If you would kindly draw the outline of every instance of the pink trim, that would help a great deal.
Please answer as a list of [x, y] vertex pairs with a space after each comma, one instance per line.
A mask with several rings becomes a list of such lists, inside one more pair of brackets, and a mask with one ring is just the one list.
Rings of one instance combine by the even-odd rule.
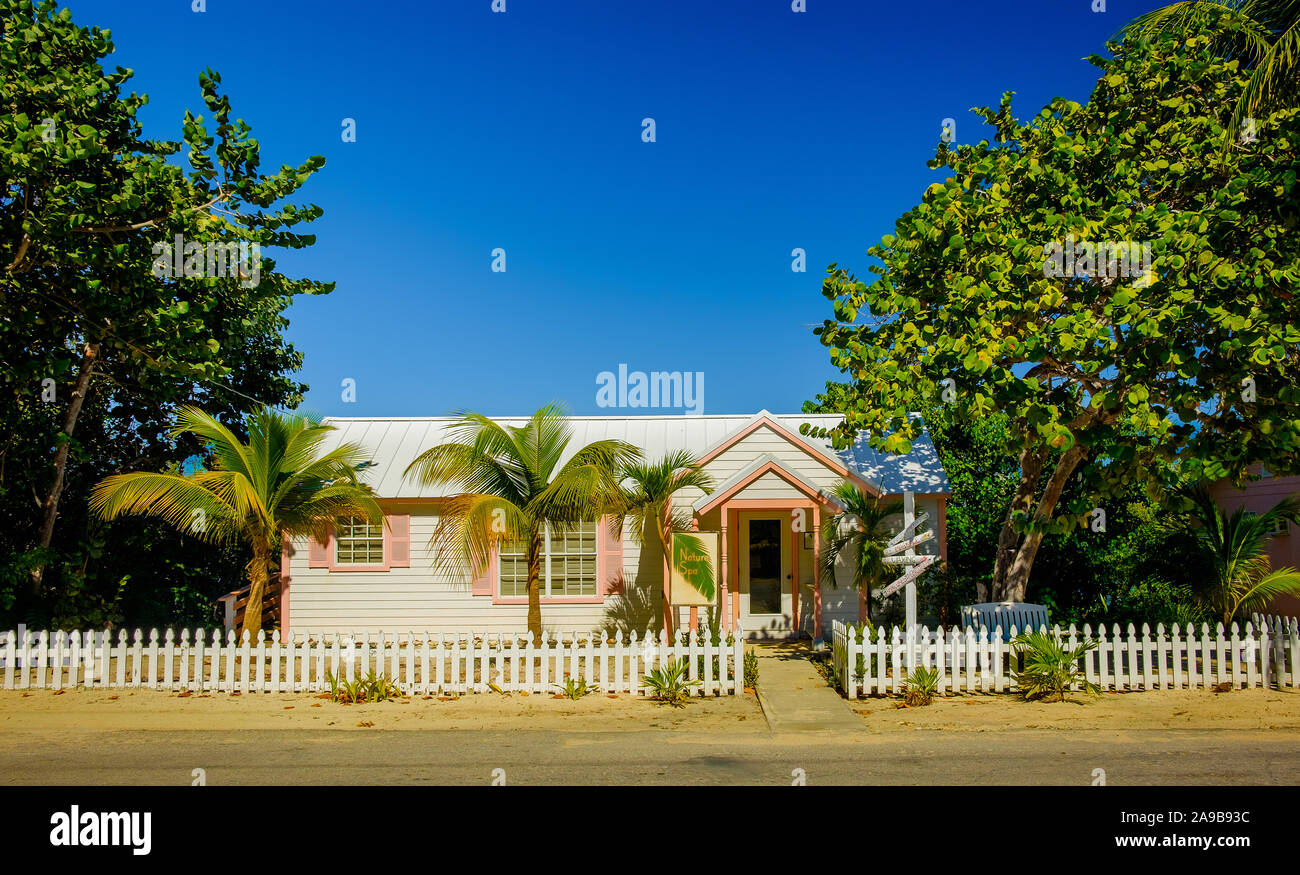
[[724, 630], [730, 632], [734, 627], [731, 620], [730, 595], [728, 576], [729, 575], [728, 556], [729, 529], [728, 522], [728, 509], [725, 503], [720, 512], [721, 523], [720, 550], [720, 580], [721, 588], [719, 596], [719, 610], [724, 626]]
[[[613, 553], [602, 549], [610, 539], [608, 533], [608, 517], [604, 515], [598, 523], [597, 542], [597, 596], [541, 596], [540, 604], [603, 604], [607, 595], [618, 590], [612, 579], [607, 579], [605, 572], [607, 556], [613, 557]], [[490, 577], [491, 585], [492, 605], [528, 605], [528, 598], [515, 596], [507, 597], [500, 596], [500, 585], [498, 553], [494, 550]], [[621, 531], [618, 543], [617, 561], [621, 573], [622, 547]]]
[[822, 604], [820, 582], [821, 528], [821, 512], [819, 506], [813, 506], [814, 538], [813, 574], [814, 592], [814, 639], [820, 639], [822, 635]]
[[947, 562], [946, 522], [946, 509], [947, 497], [938, 497], [938, 504], [939, 508], [938, 513], [937, 532], [940, 562]]
[[409, 516], [408, 520], [408, 542], [407, 559], [405, 565], [395, 565], [393, 561], [392, 540], [392, 531], [389, 522], [389, 515], [386, 511], [384, 524], [382, 531], [384, 562], [380, 564], [361, 565], [357, 564], [341, 564], [336, 561], [337, 554], [334, 533], [330, 533], [325, 544], [327, 567], [330, 572], [386, 572], [395, 567], [410, 567], [409, 556]]
[[499, 572], [499, 547], [492, 548], [487, 566], [479, 576], [472, 578], [472, 596], [491, 596], [495, 597]]
[[[768, 473], [774, 473], [793, 487], [813, 501], [828, 503], [830, 501], [800, 481], [790, 472], [775, 462], [767, 462], [748, 476], [724, 492], [711, 494], [708, 502], [697, 511], [697, 515], [708, 513], [718, 503], [740, 493], [749, 485]], [[767, 507], [791, 507], [791, 499], [738, 499], [728, 503], [733, 507], [741, 507], [742, 503], [765, 502]], [[875, 491], [875, 495], [881, 494]]]
[[818, 452], [798, 436], [766, 416], [762, 416], [729, 437], [699, 460], [701, 467], [761, 427], [766, 426], [806, 455], [824, 465], [867, 491], [872, 495], [878, 497], [883, 493], [841, 463]]
[[282, 537], [282, 546], [279, 581], [280, 625], [282, 640], [286, 639], [290, 632], [290, 593], [292, 542], [290, 538], [286, 532]]

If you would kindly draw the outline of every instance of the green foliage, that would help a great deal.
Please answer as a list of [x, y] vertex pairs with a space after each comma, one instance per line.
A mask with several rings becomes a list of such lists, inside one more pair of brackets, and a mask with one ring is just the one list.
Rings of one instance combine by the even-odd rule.
[[743, 666], [743, 686], [752, 689], [756, 689], [758, 684], [759, 676], [759, 665], [757, 656], [752, 648], [746, 648], [744, 653]]
[[1037, 631], [1019, 634], [1011, 642], [1014, 649], [1024, 660], [1024, 670], [1012, 673], [1019, 691], [1027, 700], [1066, 701], [1067, 692], [1076, 684], [1087, 693], [1100, 695], [1100, 687], [1086, 680], [1085, 673], [1077, 667], [1084, 654], [1098, 646], [1097, 640], [1085, 639], [1072, 649], [1067, 648], [1058, 635]]
[[1235, 618], [1265, 609], [1269, 602], [1280, 595], [1300, 595], [1300, 573], [1289, 567], [1272, 570], [1267, 551], [1268, 538], [1275, 523], [1284, 522], [1300, 525], [1300, 497], [1286, 498], [1262, 514], [1251, 514], [1240, 508], [1230, 514], [1220, 510], [1209, 493], [1202, 485], [1183, 488], [1179, 493], [1189, 508], [1180, 518], [1211, 570], [1196, 591], [1195, 596], [1205, 610], [1214, 614], [1226, 625]]
[[669, 660], [666, 665], [652, 671], [643, 677], [643, 683], [652, 690], [652, 699], [677, 707], [683, 707], [690, 697], [690, 689], [701, 684], [698, 680], [687, 680], [688, 665], [685, 661]]
[[481, 413], [463, 412], [448, 429], [451, 440], [423, 451], [407, 468], [404, 475], [424, 485], [446, 486], [459, 491], [446, 500], [430, 543], [442, 571], [460, 575], [467, 566], [477, 573], [488, 566], [493, 550], [504, 544], [522, 544], [529, 561], [528, 628], [535, 641], [542, 635], [539, 585], [541, 540], [545, 524], [574, 524], [625, 510], [618, 472], [639, 459], [639, 450], [624, 441], [598, 440], [580, 448], [561, 465], [573, 433], [561, 407], [554, 404], [538, 409], [524, 426], [501, 425]]
[[836, 568], [842, 556], [852, 556], [851, 586], [867, 593], [869, 607], [873, 588], [883, 585], [894, 576], [892, 567], [883, 563], [883, 550], [892, 535], [886, 523], [888, 518], [903, 513], [903, 504], [901, 500], [881, 501], [865, 493], [853, 483], [842, 482], [831, 490], [831, 495], [845, 510], [828, 517], [823, 529], [822, 578], [837, 586]]
[[555, 685], [560, 689], [562, 695], [571, 700], [576, 701], [597, 690], [598, 686], [589, 684], [582, 678], [574, 678], [570, 677], [565, 679], [564, 683]]
[[343, 704], [360, 704], [370, 702], [382, 702], [401, 697], [405, 695], [399, 685], [383, 675], [376, 675], [372, 669], [364, 678], [360, 677], [350, 681], [342, 676], [336, 677], [332, 674], [327, 674], [327, 680], [330, 686], [330, 694], [333, 701]]
[[[1026, 498], [1011, 517], [998, 517], [1027, 573], [1042, 536], [1078, 530], [1094, 506], [1143, 482], [1167, 486], [1173, 464], [1188, 478], [1236, 476], [1258, 460], [1280, 474], [1300, 473], [1300, 317], [1297, 177], [1300, 173], [1300, 111], [1286, 108], [1256, 120], [1260, 141], [1221, 155], [1217, 147], [1247, 78], [1215, 52], [1208, 34], [1182, 40], [1124, 41], [1110, 58], [1092, 58], [1102, 73], [1087, 105], [1057, 98], [1026, 123], [1012, 117], [1009, 94], [998, 107], [977, 111], [994, 130], [993, 140], [953, 147], [941, 142], [931, 166], [947, 173], [871, 252], [876, 280], [867, 284], [833, 264], [822, 287], [835, 312], [816, 332], [849, 381], [830, 385], [818, 406], [845, 413], [845, 423], [832, 434], [842, 444], [864, 431], [875, 448], [907, 453], [920, 428], [911, 413], [939, 407], [949, 386], [953, 417], [972, 424], [1001, 411], [1006, 417], [1004, 452], [1031, 462]], [[1066, 239], [1145, 242], [1152, 248], [1153, 268], [1137, 280], [1090, 272], [1058, 278], [1044, 267], [1049, 247]]]
[[214, 460], [212, 469], [200, 468], [187, 474], [138, 472], [108, 477], [95, 487], [90, 498], [92, 512], [107, 522], [122, 516], [143, 515], [156, 517], [196, 540], [220, 545], [247, 544], [254, 554], [248, 568], [251, 589], [243, 626], [255, 638], [261, 628], [261, 597], [273, 567], [278, 567], [282, 535], [311, 535], [322, 541], [342, 516], [361, 516], [376, 524], [384, 524], [384, 514], [368, 488], [359, 482], [358, 473], [367, 466], [361, 446], [347, 443], [327, 451], [322, 447], [333, 428], [295, 415], [284, 415], [265, 407], [247, 418], [248, 443], [241, 441], [231, 430], [198, 408], [187, 406], [178, 411], [173, 432], [193, 434], [208, 444]]
[[1268, 109], [1296, 106], [1300, 90], [1300, 5], [1291, 0], [1182, 0], [1140, 16], [1126, 27], [1128, 31], [1149, 37], [1161, 35], [1186, 36], [1211, 30], [1215, 49], [1240, 63], [1251, 76], [1236, 103], [1231, 121], [1224, 133], [1224, 147], [1229, 148], [1241, 130], [1244, 120], [1261, 116]]
[[[237, 587], [247, 553], [181, 542], [159, 526], [97, 523], [86, 510], [87, 490], [106, 475], [130, 471], [164, 471], [206, 451], [191, 437], [170, 435], [168, 423], [177, 406], [199, 402], [220, 419], [235, 419], [256, 398], [273, 405], [297, 406], [306, 387], [290, 377], [303, 359], [283, 337], [286, 309], [296, 295], [328, 293], [333, 285], [284, 277], [264, 254], [257, 284], [232, 277], [154, 277], [155, 246], [175, 239], [299, 249], [315, 242], [293, 227], [320, 217], [319, 206], [283, 204], [325, 163], [318, 156], [268, 175], [260, 172], [260, 148], [247, 123], [235, 117], [215, 71], [200, 74], [197, 85], [208, 118], [185, 113], [178, 141], [147, 140], [136, 116], [148, 97], [129, 92], [132, 71], [101, 65], [115, 51], [107, 30], [80, 27], [55, 2], [0, 0], [5, 32], [0, 50], [0, 321], [0, 515], [7, 523], [0, 531], [0, 617], [82, 625], [118, 620], [183, 622], [209, 618], [211, 596]], [[72, 431], [66, 425], [79, 376], [88, 378], [88, 390]], [[54, 487], [59, 469], [65, 471], [62, 494]]]
[[937, 692], [940, 675], [938, 667], [932, 668], [917, 665], [905, 679], [903, 685], [903, 695], [905, 703], [910, 706], [926, 706], [931, 704], [934, 696]]

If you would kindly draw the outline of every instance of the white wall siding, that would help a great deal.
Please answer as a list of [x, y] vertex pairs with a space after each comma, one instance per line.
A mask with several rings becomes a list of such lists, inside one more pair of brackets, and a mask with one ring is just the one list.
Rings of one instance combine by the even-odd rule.
[[[527, 604], [493, 604], [493, 597], [473, 595], [469, 576], [459, 579], [436, 567], [429, 541], [439, 518], [432, 507], [424, 509], [411, 508], [410, 546], [412, 567], [373, 572], [350, 572], [308, 567], [307, 539], [295, 540], [291, 568], [289, 628], [294, 632], [349, 632], [471, 630], [477, 632], [517, 632], [527, 627]], [[604, 626], [619, 604], [619, 597], [610, 595], [603, 604], [542, 603], [543, 629], [584, 631]], [[625, 586], [636, 586], [640, 549], [625, 532], [622, 568]]]

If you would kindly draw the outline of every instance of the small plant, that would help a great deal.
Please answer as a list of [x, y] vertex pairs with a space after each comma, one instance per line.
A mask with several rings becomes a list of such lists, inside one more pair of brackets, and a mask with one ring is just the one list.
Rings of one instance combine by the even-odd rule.
[[922, 666], [916, 666], [904, 681], [903, 687], [904, 703], [909, 706], [927, 706], [931, 704], [934, 696], [937, 692], [940, 675], [938, 668], [929, 668]]
[[372, 671], [365, 677], [350, 681], [329, 673], [327, 677], [330, 687], [330, 697], [333, 701], [345, 704], [356, 704], [385, 701], [404, 695], [398, 684], [390, 680], [385, 675], [377, 675]]
[[566, 679], [563, 685], [556, 685], [565, 697], [575, 701], [595, 691], [597, 686], [587, 684], [585, 680], [581, 678], [577, 679], [571, 677]]
[[744, 653], [743, 672], [743, 686], [749, 688], [756, 688], [759, 675], [759, 664], [756, 654], [753, 649], [747, 648]]
[[1084, 672], [1078, 670], [1078, 663], [1084, 654], [1098, 646], [1098, 641], [1086, 639], [1073, 649], [1068, 649], [1057, 635], [1041, 632], [1027, 632], [1016, 636], [1010, 643], [1023, 658], [1023, 671], [1012, 672], [1019, 691], [1027, 700], [1066, 701], [1066, 693], [1076, 684], [1086, 693], [1100, 695], [1100, 687], [1088, 681]]
[[643, 677], [643, 682], [653, 691], [652, 698], [675, 707], [682, 707], [689, 698], [691, 687], [699, 686], [701, 682], [697, 680], [686, 680], [687, 663], [671, 659], [666, 665], [649, 673]]

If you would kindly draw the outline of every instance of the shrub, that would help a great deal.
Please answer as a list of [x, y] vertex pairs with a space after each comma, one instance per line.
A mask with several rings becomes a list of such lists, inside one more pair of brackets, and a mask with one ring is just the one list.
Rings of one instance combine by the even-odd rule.
[[653, 691], [652, 699], [681, 708], [689, 698], [691, 687], [700, 685], [700, 680], [691, 681], [686, 678], [687, 663], [671, 659], [666, 665], [649, 673], [643, 677], [643, 682]]
[[598, 687], [595, 685], [588, 685], [583, 677], [576, 679], [571, 677], [566, 679], [563, 685], [557, 684], [556, 685], [564, 696], [575, 701], [595, 691]]
[[399, 685], [382, 675], [377, 675], [372, 671], [365, 677], [349, 681], [331, 674], [327, 675], [332, 700], [344, 704], [358, 704], [368, 702], [378, 702], [400, 697], [404, 695]]
[[756, 688], [759, 676], [759, 666], [756, 654], [752, 649], [747, 648], [744, 653], [743, 670], [743, 686], [749, 688]]
[[937, 691], [940, 674], [938, 668], [930, 668], [919, 666], [914, 668], [904, 681], [903, 688], [904, 702], [910, 706], [925, 706], [930, 705]]
[[1098, 646], [1097, 640], [1086, 639], [1073, 649], [1067, 649], [1058, 635], [1036, 631], [1019, 634], [1011, 642], [1015, 650], [1023, 656], [1023, 671], [1012, 673], [1019, 690], [1027, 700], [1066, 701], [1066, 692], [1077, 683], [1085, 692], [1096, 695], [1100, 693], [1100, 688], [1087, 680], [1085, 674], [1077, 668], [1078, 662], [1083, 655]]

